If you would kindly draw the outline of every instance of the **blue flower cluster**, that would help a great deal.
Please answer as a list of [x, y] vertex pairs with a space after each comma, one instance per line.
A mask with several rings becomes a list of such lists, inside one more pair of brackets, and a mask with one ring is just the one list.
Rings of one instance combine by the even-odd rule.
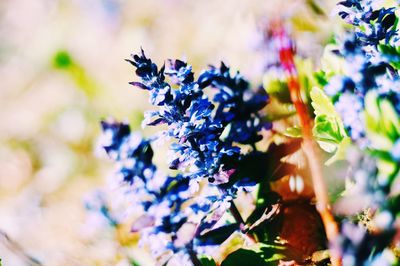
[[[263, 121], [260, 111], [268, 102], [268, 94], [261, 88], [254, 92], [247, 81], [238, 73], [232, 74], [229, 68], [222, 62], [220, 67], [211, 67], [195, 79], [191, 66], [180, 60], [170, 60], [167, 68], [163, 67], [159, 69], [142, 51], [140, 55], [133, 55], [132, 60], [128, 60], [136, 69], [137, 76], [141, 78], [141, 82], [132, 82], [131, 84], [148, 91], [150, 95], [150, 102], [159, 109], [145, 113], [144, 124], [149, 126], [166, 125], [166, 129], [158, 136], [170, 140], [170, 149], [172, 153], [169, 159], [169, 168], [176, 171], [176, 175], [171, 176], [161, 173], [153, 162], [153, 150], [150, 143], [158, 138], [144, 139], [137, 133], [132, 132], [127, 124], [113, 121], [102, 121], [103, 132], [102, 145], [107, 153], [117, 164], [117, 172], [121, 181], [129, 187], [130, 193], [136, 196], [132, 204], [142, 209], [143, 214], [132, 226], [132, 231], [140, 231], [142, 235], [142, 242], [150, 246], [154, 256], [159, 259], [167, 254], [168, 260], [180, 257], [182, 266], [193, 261], [193, 251], [200, 252], [204, 246], [220, 244], [236, 230], [240, 231], [242, 221], [214, 228], [217, 223], [231, 207], [238, 189], [254, 185], [264, 177], [262, 173], [249, 174], [248, 168], [249, 160], [256, 160], [264, 153], [256, 150], [256, 143], [262, 139], [261, 130], [271, 128], [271, 123]], [[205, 92], [205, 88], [211, 88], [212, 99]], [[249, 148], [242, 149], [243, 145]]]
[[[399, 100], [400, 96], [400, 82], [398, 70], [394, 68], [380, 50], [381, 45], [398, 46], [399, 42], [399, 36], [396, 28], [397, 20], [394, 8], [379, 7], [378, 1], [365, 0], [359, 1], [347, 0], [339, 3], [340, 10], [339, 15], [347, 22], [354, 25], [354, 29], [342, 43], [339, 49], [335, 52], [344, 59], [344, 74], [333, 76], [325, 88], [326, 93], [334, 100], [335, 108], [341, 116], [344, 124], [350, 135], [357, 145], [363, 149], [367, 147], [370, 156], [360, 153], [350, 153], [348, 160], [351, 164], [349, 173], [355, 186], [346, 192], [363, 203], [363, 208], [368, 207], [373, 212], [370, 223], [374, 230], [368, 230], [363, 226], [357, 225], [347, 220], [343, 221], [341, 228], [341, 236], [339, 247], [342, 253], [344, 265], [392, 265], [393, 255], [387, 248], [390, 244], [395, 233], [395, 218], [399, 209], [393, 207], [392, 200], [398, 201], [398, 197], [391, 199], [391, 183], [397, 174], [395, 169], [389, 177], [377, 167], [380, 155], [378, 150], [375, 155], [373, 150], [381, 147], [371, 147], [365, 133], [364, 109], [369, 108], [365, 104], [367, 94], [374, 93], [381, 99], [388, 99], [400, 116]], [[392, 160], [388, 154], [388, 160]]]
[[365, 142], [365, 135], [364, 122], [360, 112], [364, 106], [364, 98], [367, 93], [372, 90], [376, 90], [380, 96], [391, 100], [400, 114], [399, 102], [400, 96], [398, 86], [400, 80], [397, 72], [381, 54], [378, 50], [379, 44], [389, 44], [393, 45], [399, 42], [399, 36], [396, 30], [396, 21], [395, 8], [380, 8], [374, 9], [376, 2], [369, 0], [358, 1], [352, 0], [346, 0], [338, 4], [340, 9], [339, 14], [345, 21], [355, 26], [353, 31], [343, 42], [340, 48], [335, 52], [344, 58], [344, 74], [334, 76], [329, 82], [325, 89], [328, 95], [332, 96], [336, 100], [335, 104], [352, 139], [358, 141]]
[[[355, 33], [357, 40], [364, 46], [373, 45], [371, 46], [376, 46], [383, 40], [387, 43], [391, 41], [398, 41], [397, 33], [395, 27], [396, 17], [395, 13], [396, 7], [389, 8], [379, 7], [379, 1], [373, 0], [346, 0], [338, 3], [340, 7], [339, 16], [348, 23], [357, 27]], [[391, 39], [395, 37], [395, 40]]]
[[[171, 145], [174, 155], [170, 162], [170, 168], [181, 170], [186, 176], [196, 180], [207, 178], [209, 182], [216, 184], [227, 183], [236, 170], [236, 166], [242, 155], [238, 144], [247, 144], [255, 148], [255, 143], [262, 139], [260, 133], [263, 128], [267, 129], [271, 128], [271, 123], [262, 121], [259, 112], [268, 103], [268, 96], [264, 90], [260, 88], [256, 93], [251, 89], [248, 82], [238, 73], [232, 75], [229, 68], [222, 63], [219, 68], [213, 67], [203, 72], [195, 82], [191, 66], [179, 60], [169, 61], [169, 67], [166, 71], [163, 66], [159, 71], [155, 64], [145, 56], [143, 50], [141, 55], [134, 55], [132, 60], [128, 60], [136, 69], [136, 73], [143, 81], [130, 83], [149, 91], [152, 105], [160, 106], [158, 110], [145, 113], [145, 123], [152, 126], [162, 124], [168, 125], [165, 135], [175, 140]], [[204, 90], [209, 87], [216, 90], [212, 100], [206, 95]], [[165, 75], [169, 76], [176, 88], [165, 81]]]
[[128, 124], [111, 121], [103, 121], [102, 126], [103, 132], [102, 145], [110, 157], [117, 162], [117, 172], [120, 177], [120, 180], [129, 185], [130, 193], [134, 194], [136, 200], [131, 202], [139, 212], [141, 208], [145, 214], [137, 220], [132, 227], [132, 231], [138, 231], [146, 229], [149, 240], [154, 240], [153, 238], [159, 234], [164, 240], [163, 242], [167, 241], [163, 249], [153, 248], [154, 255], [157, 256], [168, 250], [177, 251], [173, 244], [173, 239], [180, 227], [187, 221], [187, 217], [181, 212], [182, 204], [186, 202], [191, 195], [188, 191], [189, 185], [189, 179], [179, 175], [172, 177], [162, 174], [153, 163], [153, 152], [149, 140], [144, 139], [137, 133], [131, 133]]
[[338, 242], [343, 256], [343, 265], [393, 265], [394, 256], [388, 248], [396, 232], [395, 225], [396, 212], [398, 207], [393, 208], [393, 203], [388, 198], [389, 189], [386, 182], [380, 178], [375, 158], [365, 155], [359, 150], [354, 149], [348, 154], [350, 165], [350, 170], [349, 174], [352, 178], [353, 186], [348, 190], [346, 195], [343, 199], [345, 203], [347, 197], [357, 201], [363, 209], [367, 207], [375, 213], [370, 218], [368, 230], [364, 225], [358, 225], [347, 219], [342, 222], [341, 229], [341, 235]]

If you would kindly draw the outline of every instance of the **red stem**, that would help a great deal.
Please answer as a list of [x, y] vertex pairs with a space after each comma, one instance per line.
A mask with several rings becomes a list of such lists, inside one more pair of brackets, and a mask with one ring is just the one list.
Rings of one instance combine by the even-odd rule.
[[[339, 235], [338, 227], [335, 221], [331, 211], [328, 194], [322, 171], [319, 151], [312, 134], [312, 121], [309, 115], [307, 106], [303, 101], [301, 95], [301, 87], [299, 81], [296, 67], [294, 61], [293, 48], [291, 40], [285, 31], [284, 27], [280, 21], [276, 21], [271, 25], [272, 30], [271, 33], [278, 45], [281, 65], [288, 79], [288, 86], [291, 99], [296, 109], [302, 129], [303, 137], [303, 147], [311, 172], [314, 191], [317, 203], [317, 210], [320, 214], [325, 228], [326, 235], [332, 246]], [[339, 252], [336, 250], [331, 248], [331, 261], [333, 266], [337, 266], [341, 265], [341, 258]]]

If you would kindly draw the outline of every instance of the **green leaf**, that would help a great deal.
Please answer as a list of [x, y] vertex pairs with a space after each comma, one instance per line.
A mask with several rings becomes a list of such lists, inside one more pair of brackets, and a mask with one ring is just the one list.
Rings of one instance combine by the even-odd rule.
[[375, 91], [371, 91], [366, 94], [365, 100], [365, 109], [364, 116], [366, 124], [366, 131], [372, 147], [377, 148], [384, 151], [388, 151], [392, 148], [394, 143], [400, 136], [400, 118], [394, 108], [392, 104], [389, 100], [380, 98]]
[[200, 259], [201, 265], [204, 266], [216, 266], [216, 264], [213, 258], [205, 256], [202, 256]]
[[267, 262], [263, 259], [261, 254], [251, 250], [245, 249], [240, 249], [230, 254], [221, 264], [221, 266], [237, 266], [241, 265], [252, 266], [265, 266], [274, 265], [272, 264]]
[[312, 100], [312, 105], [314, 109], [315, 116], [324, 115], [338, 117], [339, 119], [339, 116], [336, 111], [331, 101], [327, 95], [320, 89], [316, 87], [314, 87], [311, 91], [310, 95]]
[[381, 159], [381, 160], [392, 161], [392, 157], [390, 152], [386, 151], [378, 150], [372, 150], [369, 152], [371, 155], [371, 156]]
[[277, 77], [274, 77], [270, 75], [265, 75], [263, 79], [263, 83], [266, 90], [268, 94], [276, 98], [279, 102], [284, 103], [291, 103], [291, 101], [289, 89], [287, 84], [285, 81], [281, 80]]
[[296, 138], [301, 138], [302, 136], [302, 131], [300, 127], [298, 126], [295, 126], [287, 128], [283, 134], [286, 136]]
[[380, 44], [379, 46], [378, 44], [378, 49], [384, 57], [386, 57], [389, 61], [391, 65], [397, 69], [400, 69], [400, 47], [394, 47], [390, 45], [384, 44]]
[[316, 116], [315, 121], [315, 125], [313, 129], [313, 130], [317, 135], [319, 140], [329, 141], [333, 143], [338, 143], [343, 139], [343, 135], [342, 135], [340, 122], [332, 116], [328, 116], [324, 114], [322, 115]]
[[284, 259], [287, 257], [285, 253], [287, 252], [286, 247], [280, 245], [276, 245], [268, 244], [261, 243], [260, 245], [259, 243], [259, 248], [263, 255], [264, 260], [267, 262], [274, 263], [274, 265], [280, 260]]
[[135, 259], [131, 258], [129, 260], [131, 266], [141, 266]]
[[277, 265], [278, 261], [286, 258], [285, 251], [285, 247], [276, 245], [272, 245], [260, 243], [253, 249], [240, 249], [232, 253], [222, 262], [221, 266], [237, 266], [241, 265], [252, 266], [268, 266]]
[[279, 120], [284, 119], [291, 117], [296, 114], [296, 111], [291, 108], [291, 104], [290, 106], [286, 108], [285, 107], [279, 108], [282, 110], [273, 110], [273, 112], [268, 112], [265, 117], [264, 116], [265, 121], [272, 122]]
[[351, 144], [351, 140], [348, 136], [344, 137], [337, 147], [337, 149], [334, 155], [325, 162], [326, 165], [330, 165], [335, 162], [340, 160], [344, 160], [346, 157], [346, 153], [347, 149]]
[[322, 71], [316, 72], [314, 73], [314, 77], [317, 83], [322, 87], [323, 87], [328, 84], [328, 80], [326, 76], [326, 73], [325, 72], [321, 70]]
[[391, 212], [397, 214], [395, 215], [399, 215], [400, 213], [400, 194], [393, 196], [389, 198], [387, 203], [386, 203], [388, 206], [388, 208]]
[[329, 153], [335, 153], [325, 164], [331, 164], [336, 161], [344, 159], [347, 148], [351, 142], [350, 138], [348, 137], [341, 119], [330, 99], [321, 89], [314, 87], [310, 94], [315, 115], [315, 122], [313, 130], [313, 135], [322, 149]]
[[315, 86], [319, 86], [317, 79], [314, 78], [314, 68], [313, 63], [311, 59], [306, 59], [295, 56], [295, 63], [298, 73], [298, 77], [300, 84], [301, 89], [302, 87], [302, 94], [304, 93], [304, 95], [302, 95], [304, 101], [308, 102], [309, 95], [309, 91]]
[[399, 136], [400, 134], [400, 120], [392, 104], [386, 99], [382, 99], [379, 104], [381, 112], [382, 123], [384, 127], [385, 131], [386, 134], [391, 137], [391, 139], [395, 141]]

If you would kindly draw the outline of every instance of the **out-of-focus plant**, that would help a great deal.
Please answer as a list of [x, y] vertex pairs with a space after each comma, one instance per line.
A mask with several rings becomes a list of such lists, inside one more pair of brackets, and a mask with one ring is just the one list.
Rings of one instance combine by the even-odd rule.
[[[149, 92], [151, 104], [157, 109], [145, 113], [144, 126], [159, 126], [160, 132], [146, 139], [136, 132], [132, 132], [128, 124], [110, 119], [102, 121], [102, 147], [117, 166], [115, 177], [138, 215], [132, 225], [131, 232], [140, 232], [140, 243], [146, 245], [160, 265], [327, 265], [395, 265], [398, 261], [398, 237], [400, 150], [400, 115], [399, 48], [397, 4], [388, 0], [382, 5], [373, 1], [357, 1], [349, 0], [338, 3], [339, 16], [352, 25], [347, 31], [344, 40], [339, 38], [327, 46], [322, 69], [316, 71], [309, 60], [295, 56], [294, 44], [281, 21], [273, 21], [265, 34], [265, 42], [270, 59], [266, 68], [263, 87], [253, 88], [239, 73], [235, 73], [223, 63], [218, 67], [211, 66], [196, 78], [191, 66], [181, 60], [170, 60], [167, 65], [160, 68], [142, 52], [127, 60], [135, 67], [140, 81], [130, 82], [134, 86]], [[346, 186], [332, 208], [323, 170], [337, 169], [339, 161], [347, 162], [339, 166], [346, 172]], [[164, 158], [168, 167], [154, 164], [154, 158], [163, 143], [168, 146], [168, 154]], [[119, 224], [103, 205], [97, 209], [113, 227]], [[310, 192], [306, 195], [304, 181], [310, 177]], [[296, 197], [288, 197], [287, 185], [291, 191], [297, 191]], [[320, 158], [330, 157], [323, 166]], [[249, 198], [245, 205], [240, 203]]]
[[[398, 263], [395, 256], [397, 241], [395, 237], [398, 227], [398, 192], [399, 165], [398, 154], [400, 138], [400, 115], [399, 102], [400, 92], [399, 69], [397, 63], [399, 39], [398, 32], [398, 4], [392, 1], [381, 2], [377, 1], [341, 1], [338, 5], [340, 17], [353, 26], [347, 30], [345, 39], [337, 38], [337, 44], [328, 48], [340, 64], [340, 67], [328, 68], [318, 73], [324, 92], [316, 88], [312, 92], [313, 104], [316, 114], [314, 133], [318, 139], [325, 135], [320, 146], [327, 151], [336, 153], [330, 163], [343, 158], [349, 162], [348, 184], [337, 204], [340, 211], [345, 214], [341, 226], [341, 235], [337, 242], [337, 248], [341, 254], [344, 265], [390, 265]], [[325, 148], [333, 144], [332, 150]], [[321, 109], [326, 111], [324, 115], [320, 113]]]

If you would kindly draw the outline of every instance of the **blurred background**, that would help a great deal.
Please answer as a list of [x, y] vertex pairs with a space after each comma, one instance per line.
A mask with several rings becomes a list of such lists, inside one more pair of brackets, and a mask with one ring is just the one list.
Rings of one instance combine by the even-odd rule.
[[[298, 53], [303, 57], [319, 58], [323, 47], [333, 35], [331, 12], [334, 1], [287, 0], [215, 1], [163, 0], [0, 0], [0, 257], [4, 265], [153, 265], [146, 252], [124, 245], [133, 239], [121, 239], [120, 232], [102, 229], [101, 224], [92, 221], [84, 207], [84, 198], [98, 188], [107, 187], [107, 178], [113, 172], [111, 162], [99, 155], [96, 146], [96, 138], [100, 135], [99, 121], [110, 116], [128, 120], [134, 129], [140, 129], [143, 110], [150, 109], [146, 93], [130, 86], [128, 82], [135, 80], [133, 68], [123, 60], [143, 48], [148, 56], [161, 65], [166, 58], [187, 59], [196, 72], [210, 64], [218, 64], [222, 60], [235, 69], [240, 69], [243, 74], [256, 84], [262, 81], [263, 67], [268, 60], [262, 51], [262, 28], [266, 20], [279, 16], [287, 21], [296, 37]], [[121, 232], [128, 235], [129, 229]]]

